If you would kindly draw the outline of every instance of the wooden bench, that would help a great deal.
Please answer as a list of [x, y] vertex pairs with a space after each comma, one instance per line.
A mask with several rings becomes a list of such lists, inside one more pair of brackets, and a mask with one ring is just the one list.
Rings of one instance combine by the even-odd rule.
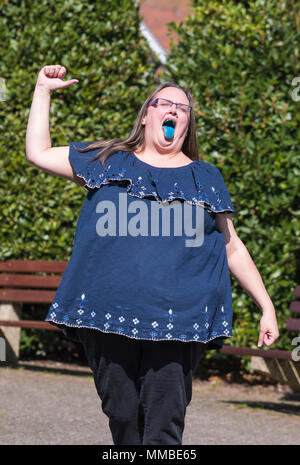
[[27, 303], [35, 304], [42, 303], [46, 303], [51, 304], [53, 300], [68, 262], [45, 261], [41, 260], [36, 261], [30, 260], [8, 260], [0, 262], [0, 334], [6, 342], [6, 350], [5, 357], [6, 361], [13, 362], [17, 361], [19, 357], [19, 352], [20, 332], [21, 328], [27, 328], [59, 331], [59, 328], [44, 321], [28, 320], [22, 320], [22, 304]]
[[[21, 320], [22, 303], [46, 303], [51, 304], [68, 262], [20, 260], [7, 260], [0, 263], [0, 337], [2, 332], [7, 342], [7, 361], [16, 361], [19, 357], [20, 328], [28, 328], [50, 330], [60, 330], [55, 326], [43, 321], [29, 320]], [[300, 363], [292, 359], [292, 350], [257, 349], [245, 347], [234, 347], [226, 344], [218, 351], [223, 354], [243, 356], [248, 355], [252, 356], [251, 363], [252, 369], [269, 375], [283, 384], [288, 383], [293, 389], [300, 390]], [[300, 331], [300, 319], [290, 318], [286, 322], [286, 329], [293, 332]], [[290, 310], [292, 314], [300, 314], [300, 300], [291, 303]], [[300, 296], [300, 286], [296, 286], [294, 293], [297, 300]]]

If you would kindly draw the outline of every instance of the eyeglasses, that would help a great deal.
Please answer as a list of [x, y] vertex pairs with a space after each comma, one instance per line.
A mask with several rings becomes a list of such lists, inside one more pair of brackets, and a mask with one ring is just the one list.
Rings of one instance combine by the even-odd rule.
[[181, 112], [187, 115], [189, 114], [192, 107], [188, 105], [181, 103], [176, 103], [166, 99], [162, 98], [157, 98], [147, 106], [155, 106], [163, 109], [167, 109], [172, 107], [175, 103], [177, 109]]

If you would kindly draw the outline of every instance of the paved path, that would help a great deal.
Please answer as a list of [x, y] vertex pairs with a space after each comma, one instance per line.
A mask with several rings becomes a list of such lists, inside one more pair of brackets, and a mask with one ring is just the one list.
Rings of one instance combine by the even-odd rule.
[[[20, 368], [0, 367], [0, 444], [19, 445], [66, 445], [70, 444], [85, 445], [113, 445], [108, 425], [108, 418], [103, 414], [90, 371], [87, 367], [73, 367], [69, 365], [51, 363], [48, 372], [24, 362]], [[229, 384], [216, 378], [216, 380], [206, 381], [194, 380], [192, 401], [187, 409], [186, 424], [182, 445], [253, 444], [277, 445], [282, 444], [300, 444], [300, 393], [295, 394], [287, 387], [278, 385], [268, 386], [255, 386], [233, 383]]]

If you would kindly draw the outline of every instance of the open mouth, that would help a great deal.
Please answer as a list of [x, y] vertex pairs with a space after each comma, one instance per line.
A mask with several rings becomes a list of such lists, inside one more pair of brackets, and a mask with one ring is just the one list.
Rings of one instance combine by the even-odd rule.
[[174, 120], [170, 119], [166, 119], [163, 123], [163, 125], [162, 125], [165, 136], [167, 139], [171, 139], [174, 135], [174, 132], [176, 124]]

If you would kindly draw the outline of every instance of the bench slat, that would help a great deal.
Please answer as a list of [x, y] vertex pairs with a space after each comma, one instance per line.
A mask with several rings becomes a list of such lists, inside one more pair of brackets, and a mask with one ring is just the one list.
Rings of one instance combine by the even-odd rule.
[[23, 289], [25, 290], [15, 289], [0, 289], [0, 302], [8, 302], [8, 303], [12, 302], [45, 303], [51, 303], [55, 296], [55, 291], [45, 290], [29, 290]]
[[58, 262], [60, 261], [33, 260], [7, 260], [5, 261], [0, 261], [0, 271], [15, 272], [50, 272], [63, 273], [69, 261]]
[[300, 301], [295, 301], [290, 304], [290, 311], [293, 313], [300, 313]]
[[223, 345], [219, 352], [224, 354], [241, 355], [246, 355], [257, 356], [265, 358], [291, 359], [291, 352], [289, 351], [279, 350], [259, 349], [255, 349], [244, 347], [236, 347]]
[[38, 288], [50, 288], [55, 289], [59, 286], [62, 276], [42, 276], [23, 274], [18, 274], [0, 273], [0, 287], [14, 287], [29, 288], [33, 287]]
[[49, 323], [41, 321], [27, 320], [0, 320], [0, 326], [8, 326], [33, 329], [57, 330], [61, 330], [58, 327], [54, 326]]
[[286, 320], [286, 325], [285, 329], [295, 331], [300, 331], [300, 319], [288, 318], [290, 319]]

